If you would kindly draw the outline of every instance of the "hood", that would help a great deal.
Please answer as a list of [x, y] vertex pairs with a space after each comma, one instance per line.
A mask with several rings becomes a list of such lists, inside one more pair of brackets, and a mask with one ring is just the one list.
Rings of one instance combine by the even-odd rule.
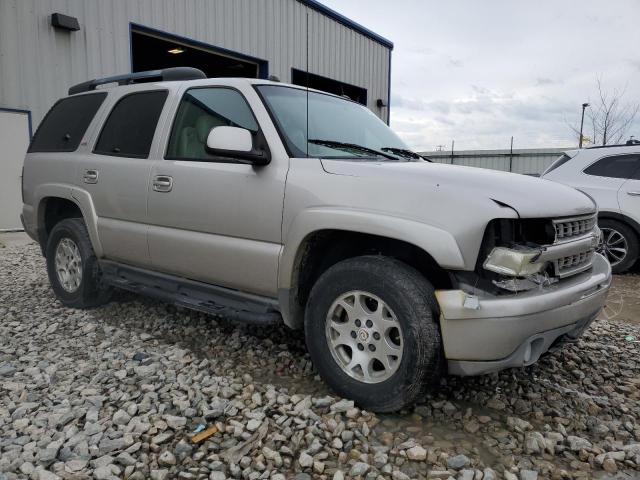
[[469, 202], [481, 199], [491, 199], [512, 208], [523, 218], [564, 217], [596, 212], [596, 206], [590, 198], [576, 189], [551, 181], [524, 175], [479, 168], [424, 162], [404, 162], [386, 161], [380, 162], [333, 160], [322, 159], [322, 164], [325, 171], [331, 174], [353, 176], [367, 178], [383, 178], [391, 184], [409, 182], [413, 184], [419, 182], [429, 189], [437, 187], [439, 191], [466, 197]]

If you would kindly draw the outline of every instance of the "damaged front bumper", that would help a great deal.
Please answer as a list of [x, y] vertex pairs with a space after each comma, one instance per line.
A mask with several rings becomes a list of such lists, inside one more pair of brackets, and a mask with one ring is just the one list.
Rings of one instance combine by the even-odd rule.
[[436, 294], [441, 313], [440, 321], [445, 355], [448, 361], [449, 373], [457, 375], [475, 375], [508, 368], [525, 366], [536, 362], [561, 335], [577, 338], [596, 317], [604, 305], [611, 282], [611, 267], [605, 258], [595, 253], [591, 270], [573, 276], [550, 286], [520, 293], [502, 296], [485, 295], [471, 298], [461, 290], [437, 290]]

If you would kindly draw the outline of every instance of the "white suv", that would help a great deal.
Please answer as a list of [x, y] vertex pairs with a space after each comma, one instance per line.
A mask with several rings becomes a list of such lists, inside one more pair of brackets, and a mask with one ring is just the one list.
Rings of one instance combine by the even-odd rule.
[[614, 274], [626, 271], [636, 262], [639, 252], [640, 220], [640, 141], [629, 140], [625, 145], [607, 146], [567, 151], [551, 165], [547, 169], [541, 176], [546, 179], [562, 183], [573, 187], [592, 197], [599, 206], [598, 222], [601, 230], [600, 250], [610, 261]]

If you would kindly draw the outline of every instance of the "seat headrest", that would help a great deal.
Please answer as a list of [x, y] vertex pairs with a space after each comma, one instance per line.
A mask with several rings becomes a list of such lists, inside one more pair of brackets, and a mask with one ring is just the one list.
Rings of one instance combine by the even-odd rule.
[[216, 123], [213, 118], [207, 115], [201, 115], [196, 121], [195, 125], [196, 135], [199, 142], [206, 145], [207, 138], [209, 133]]

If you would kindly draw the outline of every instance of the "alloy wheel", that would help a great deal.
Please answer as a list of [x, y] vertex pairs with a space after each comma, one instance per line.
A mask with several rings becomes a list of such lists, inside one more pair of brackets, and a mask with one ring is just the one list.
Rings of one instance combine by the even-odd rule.
[[600, 232], [600, 240], [598, 248], [598, 252], [605, 256], [613, 267], [614, 266], [622, 262], [626, 257], [629, 249], [627, 240], [619, 231], [612, 228], [605, 227], [601, 227]]
[[346, 374], [359, 381], [366, 383], [378, 383], [389, 379], [397, 371], [402, 359], [404, 342], [401, 326], [391, 308], [381, 299], [373, 294], [359, 290], [342, 294], [330, 307], [326, 321], [326, 338], [333, 358]]
[[57, 246], [55, 254], [55, 270], [60, 284], [65, 291], [72, 293], [78, 289], [82, 281], [82, 259], [78, 245], [71, 239], [67, 237], [61, 239]]

